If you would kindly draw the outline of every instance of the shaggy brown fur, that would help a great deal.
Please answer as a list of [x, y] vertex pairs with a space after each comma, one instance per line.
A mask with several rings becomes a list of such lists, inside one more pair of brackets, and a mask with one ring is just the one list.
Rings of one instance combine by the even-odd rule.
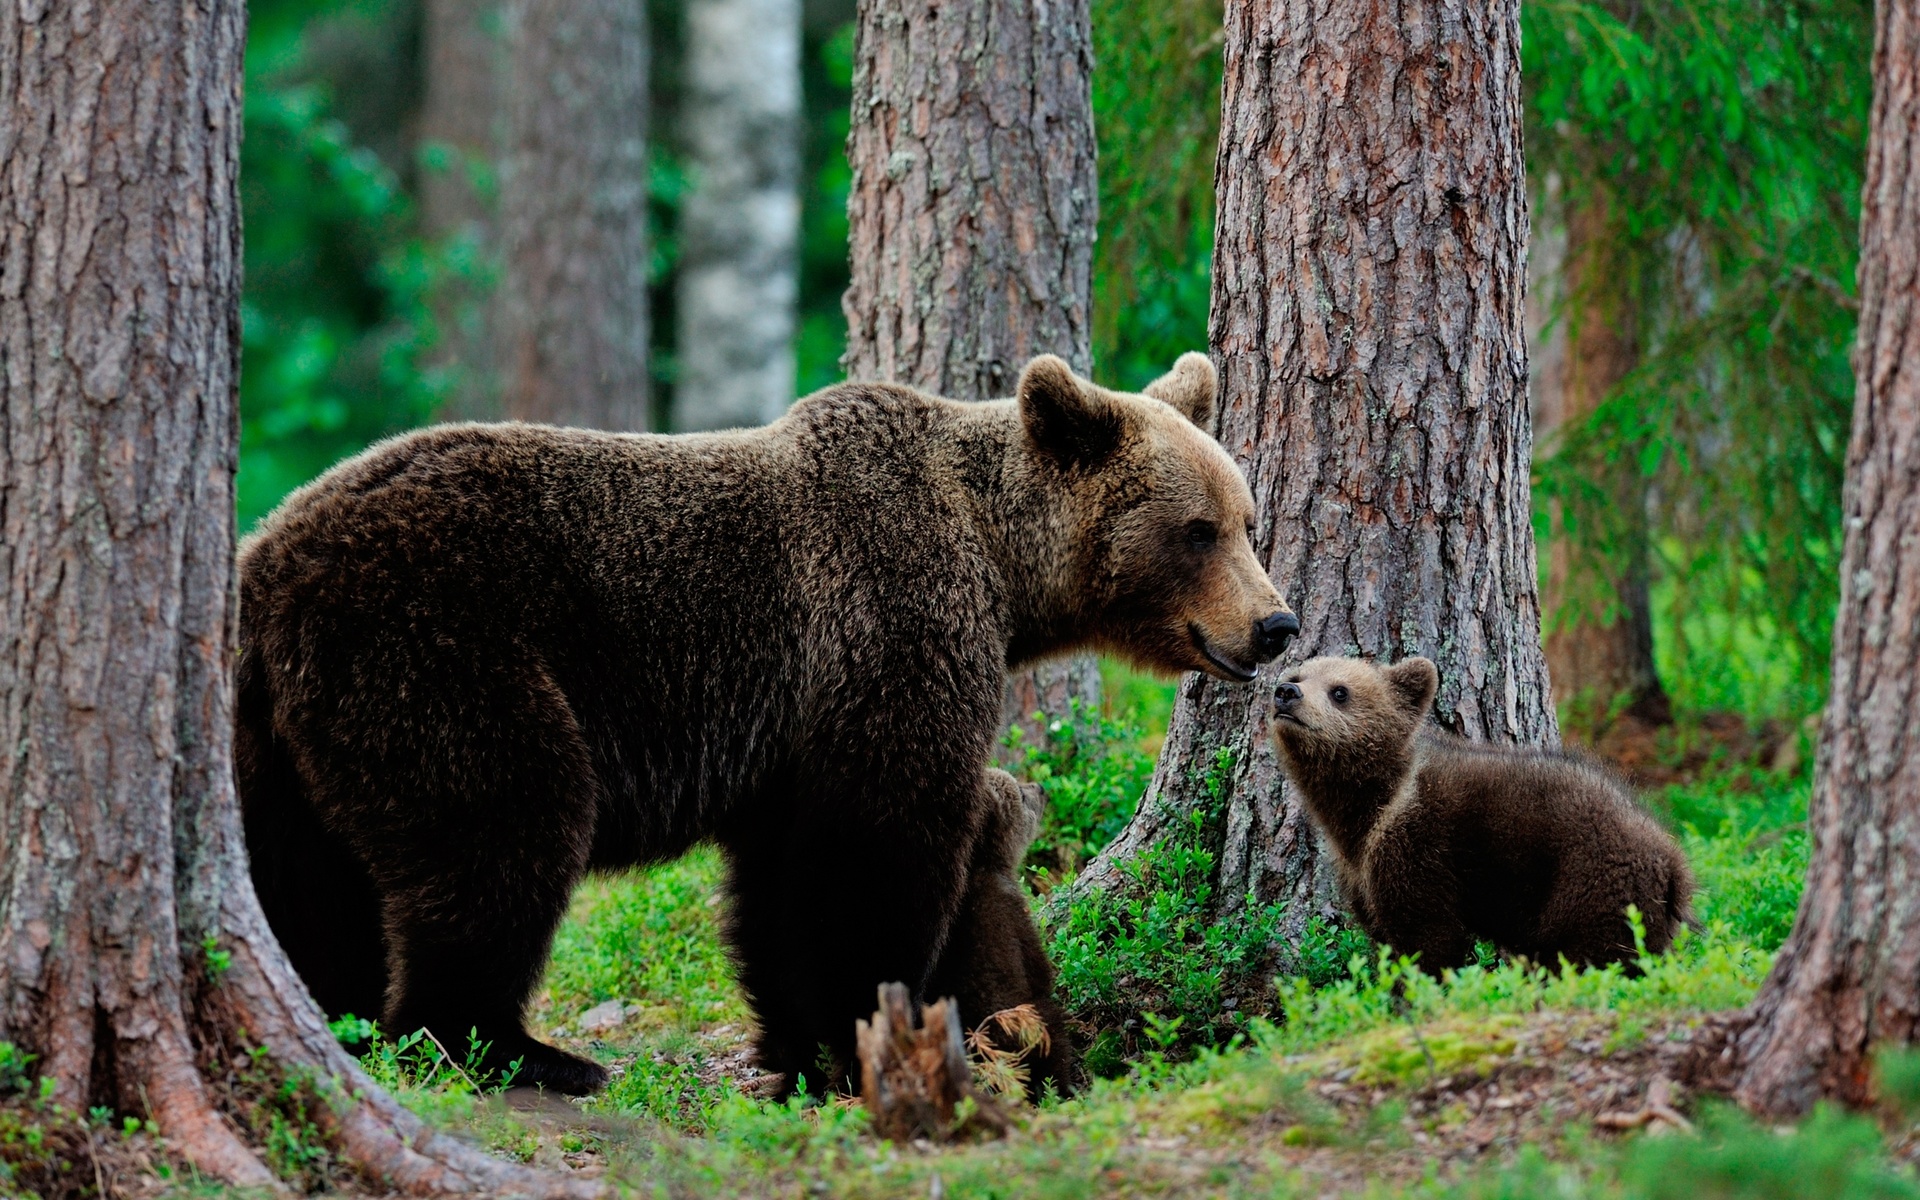
[[1557, 752], [1491, 748], [1422, 725], [1439, 683], [1434, 664], [1416, 656], [1387, 669], [1359, 659], [1317, 658], [1288, 673], [1277, 690], [1271, 732], [1283, 762], [1336, 856], [1342, 891], [1366, 933], [1434, 971], [1467, 963], [1476, 938], [1549, 966], [1562, 957], [1582, 965], [1632, 961], [1636, 949], [1625, 909], [1634, 904], [1644, 918], [1646, 950], [1662, 954], [1689, 913], [1692, 877], [1681, 850], [1614, 777], [1590, 762]]
[[1031, 1003], [1044, 1019], [1050, 1037], [1047, 1051], [1028, 1056], [1032, 1099], [1050, 1082], [1063, 1096], [1072, 1090], [1074, 1057], [1070, 1041], [1064, 1036], [1065, 1014], [1052, 996], [1053, 972], [1033, 924], [1019, 880], [1019, 868], [1045, 814], [1045, 794], [1037, 784], [1021, 784], [1002, 770], [988, 769], [987, 784], [994, 799], [971, 864], [967, 891], [942, 961], [927, 989], [930, 996], [956, 998], [963, 1021], [971, 1028], [998, 1012]]
[[1161, 669], [1245, 679], [1298, 628], [1251, 551], [1252, 495], [1231, 460], [1199, 427], [1214, 403], [1214, 370], [1192, 354], [1144, 395], [1117, 394], [1079, 379], [1052, 356], [1031, 362], [1012, 401], [958, 404], [897, 386], [849, 383], [816, 393], [761, 430], [684, 436], [620, 435], [522, 425], [441, 425], [376, 446], [291, 496], [242, 547], [237, 760], [255, 883], [272, 924], [323, 1008], [381, 1013], [389, 1030], [426, 1026], [454, 1045], [476, 1027], [497, 1064], [524, 1059], [522, 1080], [574, 1093], [601, 1086], [603, 1069], [530, 1039], [520, 1018], [572, 889], [583, 873], [658, 862], [712, 838], [729, 860], [730, 942], [760, 1025], [760, 1058], [771, 1071], [812, 1074], [823, 1045], [837, 1065], [852, 1061], [853, 1020], [870, 1013], [877, 983], [901, 980], [924, 997], [969, 887], [969, 868], [997, 802], [987, 766], [1006, 668], [1091, 646]]

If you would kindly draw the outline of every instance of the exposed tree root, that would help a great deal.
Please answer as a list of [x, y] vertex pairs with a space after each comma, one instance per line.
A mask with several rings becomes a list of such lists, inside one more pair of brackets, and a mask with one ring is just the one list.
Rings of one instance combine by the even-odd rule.
[[141, 1073], [151, 1117], [161, 1128], [171, 1150], [205, 1175], [239, 1187], [280, 1189], [278, 1178], [246, 1144], [227, 1117], [217, 1109], [188, 1047], [156, 1044], [151, 1060]]
[[[214, 1028], [261, 1046], [277, 1070], [306, 1077], [325, 1102], [313, 1116], [341, 1156], [374, 1185], [406, 1195], [478, 1195], [546, 1200], [587, 1200], [609, 1194], [599, 1181], [564, 1176], [497, 1159], [464, 1142], [437, 1133], [371, 1081], [338, 1042], [273, 943], [249, 887], [223, 905], [223, 945], [230, 949], [231, 961], [217, 984], [203, 992], [202, 1014]], [[205, 1164], [181, 1147], [202, 1170], [235, 1183], [244, 1181], [210, 1157]]]

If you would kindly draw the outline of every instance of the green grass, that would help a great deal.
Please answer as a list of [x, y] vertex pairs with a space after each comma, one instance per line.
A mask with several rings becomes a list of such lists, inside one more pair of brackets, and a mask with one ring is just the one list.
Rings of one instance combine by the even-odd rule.
[[627, 1020], [649, 1030], [684, 1032], [720, 1023], [746, 1021], [749, 1014], [733, 983], [729, 961], [717, 935], [717, 920], [722, 910], [723, 867], [717, 851], [704, 845], [677, 861], [630, 876], [593, 878], [579, 890], [556, 941], [540, 1004], [559, 1014], [572, 1014], [606, 1000], [622, 1000], [643, 1010]]

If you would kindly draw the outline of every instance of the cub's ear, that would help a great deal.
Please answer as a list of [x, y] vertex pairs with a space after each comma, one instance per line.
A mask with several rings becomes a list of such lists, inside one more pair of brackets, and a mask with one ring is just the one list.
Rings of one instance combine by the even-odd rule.
[[1171, 370], [1144, 389], [1144, 394], [1163, 401], [1182, 413], [1195, 425], [1207, 430], [1215, 407], [1218, 388], [1217, 372], [1207, 355], [1189, 351], [1178, 359]]
[[1405, 659], [1386, 670], [1385, 674], [1396, 698], [1408, 711], [1418, 716], [1423, 716], [1435, 697], [1439, 681], [1436, 665], [1426, 657], [1416, 657]]
[[1102, 461], [1118, 447], [1124, 432], [1124, 414], [1092, 386], [1077, 378], [1065, 361], [1051, 354], [1034, 358], [1023, 371], [1018, 386], [1017, 401], [1027, 435], [1036, 448], [1069, 467], [1089, 467]]

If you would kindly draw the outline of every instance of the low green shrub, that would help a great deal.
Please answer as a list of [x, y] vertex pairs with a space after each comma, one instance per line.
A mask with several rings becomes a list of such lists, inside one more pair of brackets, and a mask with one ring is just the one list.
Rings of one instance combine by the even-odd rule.
[[1086, 889], [1052, 911], [1047, 949], [1057, 971], [1057, 990], [1065, 1006], [1097, 1032], [1087, 1063], [1096, 1071], [1111, 1061], [1113, 1048], [1139, 1049], [1147, 1017], [1162, 1013], [1179, 1022], [1179, 1045], [1218, 1045], [1246, 1027], [1250, 1015], [1241, 1004], [1260, 990], [1256, 975], [1268, 961], [1284, 910], [1282, 904], [1259, 905], [1251, 899], [1231, 912], [1220, 913], [1215, 894], [1215, 854], [1207, 847], [1210, 829], [1222, 815], [1231, 764], [1224, 752], [1204, 781], [1208, 804], [1193, 811], [1133, 858], [1117, 863], [1122, 879], [1111, 889]]
[[1257, 1027], [1256, 1037], [1274, 1051], [1292, 1053], [1375, 1030], [1389, 1024], [1423, 1022], [1454, 1014], [1527, 1013], [1544, 1009], [1610, 1011], [1624, 1014], [1713, 1011], [1747, 1003], [1770, 965], [1771, 956], [1730, 936], [1724, 926], [1713, 926], [1703, 936], [1684, 929], [1668, 955], [1641, 957], [1633, 974], [1618, 964], [1592, 970], [1563, 964], [1553, 968], [1521, 962], [1497, 962], [1445, 971], [1438, 979], [1419, 969], [1412, 960], [1380, 948], [1371, 959], [1355, 956], [1346, 977], [1318, 987], [1305, 977], [1284, 978], [1277, 983], [1282, 1020], [1276, 1025]]
[[1649, 1200], [1764, 1200], [1920, 1200], [1920, 1189], [1910, 1171], [1897, 1171], [1885, 1154], [1881, 1133], [1870, 1119], [1823, 1105], [1801, 1124], [1782, 1132], [1758, 1124], [1731, 1106], [1715, 1103], [1701, 1113], [1699, 1136], [1635, 1139], [1621, 1174], [1628, 1196]]
[[1704, 925], [1723, 925], [1729, 936], [1769, 952], [1777, 949], [1791, 929], [1811, 854], [1805, 818], [1811, 783], [1808, 775], [1783, 776], [1759, 769], [1743, 769], [1671, 787], [1649, 798], [1652, 806], [1678, 833], [1695, 872], [1698, 889], [1694, 906], [1697, 919]]
[[1029, 741], [1020, 726], [1011, 727], [1003, 739], [1018, 775], [1041, 786], [1047, 793], [1048, 811], [1028, 852], [1026, 866], [1042, 886], [1070, 877], [1127, 827], [1151, 778], [1155, 760], [1141, 748], [1142, 729], [1130, 719], [1112, 717], [1075, 698], [1067, 716], [1047, 720], [1042, 713], [1033, 714], [1036, 722], [1045, 720], [1043, 741]]

